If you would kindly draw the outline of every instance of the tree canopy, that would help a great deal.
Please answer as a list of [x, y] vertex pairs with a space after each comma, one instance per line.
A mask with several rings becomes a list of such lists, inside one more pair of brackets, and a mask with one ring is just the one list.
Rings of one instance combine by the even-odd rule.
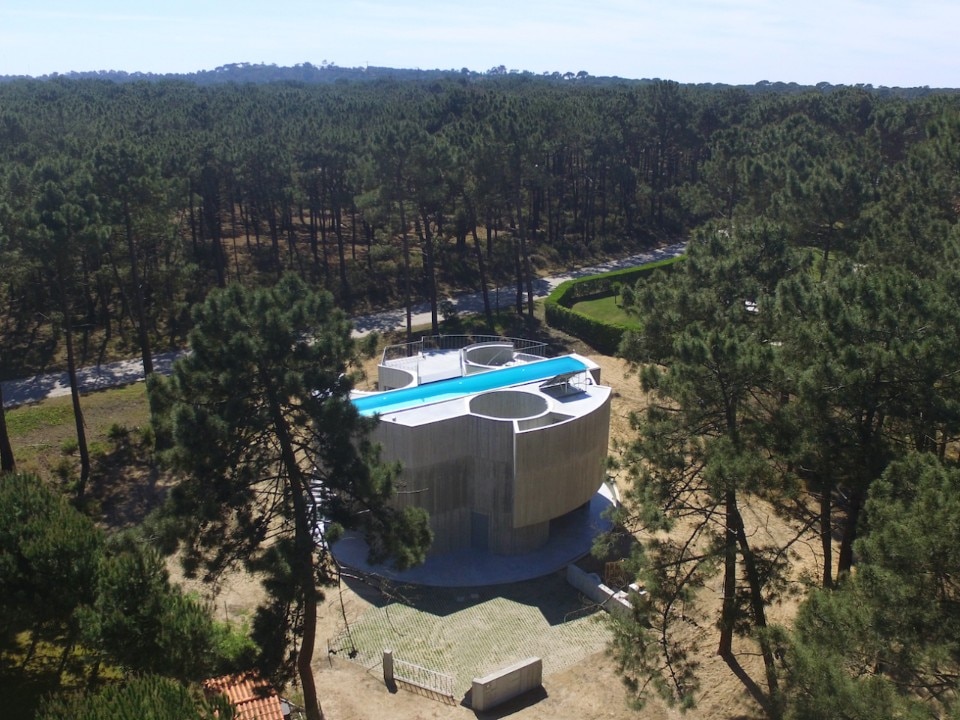
[[[16, 668], [3, 667], [5, 678], [27, 683], [27, 666], [41, 642], [60, 648], [57, 674], [62, 677], [67, 667], [91, 688], [97, 688], [101, 668], [110, 668], [109, 679], [122, 688], [107, 690], [102, 702], [129, 702], [132, 693], [141, 700], [167, 698], [193, 706], [191, 687], [214, 672], [236, 669], [217, 646], [218, 632], [207, 605], [185, 594], [170, 581], [164, 561], [142, 536], [130, 533], [107, 536], [92, 520], [70, 505], [66, 498], [34, 474], [0, 474], [0, 638], [6, 650], [20, 647], [23, 633], [28, 641]], [[91, 712], [96, 703], [81, 693], [75, 698], [53, 698], [46, 707], [70, 707]], [[128, 689], [124, 682], [139, 674], [156, 677], [138, 690], [136, 682]], [[169, 713], [157, 717], [178, 717]]]
[[800, 719], [830, 716], [847, 718], [906, 717], [957, 717], [960, 686], [960, 618], [957, 613], [959, 560], [956, 539], [960, 524], [960, 472], [954, 467], [945, 467], [932, 456], [913, 454], [889, 466], [883, 477], [872, 484], [864, 507], [864, 534], [856, 543], [858, 561], [855, 572], [836, 591], [814, 590], [801, 607], [787, 657], [787, 673], [791, 686], [790, 717]]
[[[374, 561], [392, 560], [401, 568], [421, 561], [431, 539], [424, 514], [418, 510], [396, 511], [388, 504], [397, 468], [381, 464], [367, 435], [374, 421], [360, 416], [349, 399], [351, 363], [355, 356], [350, 324], [328, 293], [309, 290], [297, 277], [287, 275], [271, 288], [247, 290], [235, 284], [209, 294], [204, 303], [195, 307], [188, 356], [176, 362], [169, 378], [151, 376], [149, 391], [158, 438], [171, 445], [166, 457], [183, 477], [172, 492], [166, 514], [168, 536], [185, 540], [183, 560], [190, 574], [202, 571], [211, 580], [237, 562], [263, 575], [270, 589], [270, 605], [262, 608], [259, 626], [272, 628], [270, 642], [263, 642], [269, 672], [282, 675], [295, 662], [310, 717], [321, 717], [311, 664], [315, 640], [317, 603], [322, 597], [320, 589], [338, 578], [328, 546], [344, 528], [365, 531]], [[296, 654], [287, 654], [291, 643], [300, 644]]]
[[[798, 577], [791, 549], [811, 528], [820, 534], [819, 584], [826, 589], [836, 586], [839, 599], [870, 575], [859, 568], [857, 547], [867, 548], [865, 506], [889, 470], [915, 452], [946, 470], [956, 464], [952, 449], [960, 436], [956, 397], [957, 299], [952, 291], [958, 267], [956, 210], [920, 187], [928, 182], [957, 198], [951, 146], [941, 132], [951, 108], [928, 125], [928, 138], [910, 146], [882, 113], [870, 118], [866, 97], [807, 98], [808, 110], [760, 128], [756, 147], [770, 156], [747, 161], [744, 194], [731, 206], [729, 190], [712, 205], [725, 213], [692, 234], [687, 256], [668, 276], [625, 291], [623, 303], [637, 315], [638, 330], [623, 341], [622, 354], [637, 366], [642, 385], [652, 394], [650, 408], [635, 417], [636, 441], [623, 456], [632, 479], [619, 521], [644, 539], [635, 557], [636, 572], [648, 583], [649, 601], [635, 621], [618, 625], [616, 653], [625, 677], [642, 701], [654, 688], [671, 700], [691, 702], [697, 691], [693, 646], [684, 626], [694, 615], [707, 581], [721, 584], [719, 654], [732, 663], [730, 637], [738, 632], [755, 640], [767, 670], [766, 710], [776, 717], [790, 698], [781, 687], [783, 648], [765, 612]], [[765, 548], [743, 524], [742, 506], [760, 502], [776, 511], [796, 534]], [[934, 640], [911, 638], [907, 626], [889, 622], [888, 647], [915, 642], [936, 649]], [[812, 595], [810, 612], [825, 612], [841, 601], [826, 591]], [[813, 131], [817, 122], [847, 117], [849, 134]], [[836, 160], [851, 146], [866, 158], [859, 168]], [[860, 616], [856, 628], [869, 633], [880, 616]], [[808, 656], [817, 657], [816, 638], [827, 641], [828, 633], [809, 637]], [[874, 174], [872, 185], [861, 176], [868, 165]], [[940, 623], [944, 641], [950, 642], [948, 624]], [[879, 123], [861, 135], [854, 129]], [[913, 694], [929, 692], [917, 682]], [[891, 697], [909, 697], [900, 687]]]

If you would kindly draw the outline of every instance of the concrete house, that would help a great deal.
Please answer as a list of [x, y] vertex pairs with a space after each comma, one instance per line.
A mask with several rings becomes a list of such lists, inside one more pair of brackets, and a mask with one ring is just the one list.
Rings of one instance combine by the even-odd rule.
[[549, 541], [552, 526], [571, 513], [584, 512], [604, 481], [608, 447], [611, 389], [600, 384], [600, 368], [587, 358], [574, 354], [551, 358], [542, 357], [546, 347], [525, 341], [494, 338], [441, 337], [386, 349], [378, 369], [378, 393], [355, 393], [352, 400], [362, 414], [381, 417], [373, 438], [383, 446], [383, 459], [402, 462], [398, 506], [415, 505], [427, 509], [435, 539], [431, 555], [471, 548], [499, 555], [518, 555], [535, 551]]

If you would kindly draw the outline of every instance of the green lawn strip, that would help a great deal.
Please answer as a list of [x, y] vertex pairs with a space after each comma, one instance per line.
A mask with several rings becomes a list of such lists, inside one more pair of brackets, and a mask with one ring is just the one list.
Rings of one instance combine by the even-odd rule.
[[10, 438], [14, 440], [28, 435], [44, 428], [56, 427], [73, 421], [73, 411], [69, 398], [55, 398], [36, 405], [21, 406], [6, 412], [6, 421]]
[[578, 302], [570, 309], [605, 323], [623, 325], [633, 328], [637, 326], [636, 318], [626, 313], [618, 304], [615, 296], [612, 295]]

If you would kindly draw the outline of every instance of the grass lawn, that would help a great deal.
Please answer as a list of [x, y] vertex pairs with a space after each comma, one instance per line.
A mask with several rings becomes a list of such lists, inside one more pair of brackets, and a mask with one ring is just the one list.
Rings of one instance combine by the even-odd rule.
[[629, 327], [637, 327], [636, 318], [628, 314], [617, 304], [615, 296], [611, 295], [601, 298], [582, 301], [575, 304], [572, 309], [587, 316], [605, 323], [623, 325]]
[[[46, 399], [38, 404], [21, 406], [6, 412], [6, 420], [18, 470], [51, 477], [54, 468], [64, 459], [75, 460], [76, 429], [70, 396]], [[110, 445], [108, 434], [112, 425], [120, 425], [130, 429], [146, 427], [149, 423], [149, 411], [144, 383], [140, 382], [124, 387], [94, 392], [80, 397], [88, 444], [92, 455], [104, 452]]]

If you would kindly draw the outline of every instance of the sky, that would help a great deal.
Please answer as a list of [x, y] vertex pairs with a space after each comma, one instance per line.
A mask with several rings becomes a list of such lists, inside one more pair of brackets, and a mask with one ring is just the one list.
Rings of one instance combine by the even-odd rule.
[[753, 84], [759, 81], [872, 85], [894, 87], [960, 87], [960, 0], [537, 0], [272, 0], [0, 0], [0, 75], [40, 75], [95, 70], [164, 73], [188, 73], [243, 62], [291, 66], [301, 63], [481, 71], [497, 67], [539, 73], [586, 71], [589, 75], [667, 79], [685, 83]]

